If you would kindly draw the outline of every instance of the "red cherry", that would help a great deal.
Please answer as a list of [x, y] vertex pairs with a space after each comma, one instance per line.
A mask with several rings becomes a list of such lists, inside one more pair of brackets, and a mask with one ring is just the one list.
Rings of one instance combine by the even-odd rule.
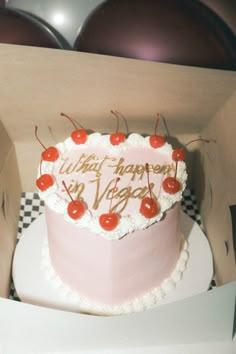
[[164, 145], [166, 141], [164, 138], [164, 137], [157, 135], [152, 135], [152, 137], [151, 135], [149, 139], [150, 145], [154, 148], [158, 148]]
[[87, 138], [87, 132], [83, 129], [77, 129], [77, 127], [75, 123], [72, 118], [65, 114], [66, 113], [61, 113], [61, 116], [63, 116], [67, 118], [73, 125], [75, 129], [76, 130], [71, 133], [71, 137], [75, 144], [84, 144], [86, 142]]
[[159, 208], [157, 204], [153, 199], [154, 198], [147, 197], [142, 199], [140, 208], [140, 212], [144, 217], [148, 218], [152, 218], [156, 216], [159, 212]]
[[166, 141], [164, 137], [161, 136], [156, 134], [157, 130], [157, 127], [160, 119], [160, 115], [158, 112], [156, 122], [155, 124], [154, 135], [150, 136], [149, 140], [150, 144], [153, 148], [158, 148], [164, 145]]
[[48, 174], [44, 174], [42, 175], [36, 180], [36, 184], [38, 188], [42, 191], [45, 191], [46, 190], [54, 184], [54, 180], [52, 176]]
[[172, 155], [172, 159], [175, 161], [183, 161], [185, 157], [186, 154], [185, 153], [184, 148], [188, 145], [194, 142], [198, 141], [202, 141], [207, 143], [211, 142], [208, 140], [199, 138], [197, 139], [191, 140], [191, 141], [184, 145], [184, 147], [175, 149], [174, 151], [173, 149]]
[[45, 150], [41, 155], [43, 160], [48, 161], [49, 161], [53, 162], [57, 160], [59, 156], [59, 152], [58, 151], [55, 147], [51, 147], [47, 148], [43, 145], [37, 134], [38, 127], [36, 125], [35, 128], [35, 137], [36, 137], [38, 141]]
[[119, 222], [119, 215], [115, 213], [110, 212], [108, 213], [107, 213], [100, 215], [99, 220], [99, 224], [100, 222], [101, 227], [107, 231], [111, 231], [116, 228]]
[[159, 213], [159, 208], [157, 203], [152, 197], [149, 178], [149, 164], [147, 163], [146, 162], [145, 167], [147, 175], [147, 180], [149, 191], [150, 197], [146, 197], [142, 199], [139, 211], [143, 216], [147, 218], [151, 218], [155, 216]]
[[114, 133], [110, 135], [110, 141], [112, 145], [118, 145], [123, 142], [124, 142], [126, 138], [124, 133], [120, 132], [116, 132], [118, 133]]
[[179, 181], [174, 177], [167, 177], [163, 182], [162, 184], [164, 191], [170, 194], [174, 194], [178, 192], [181, 188], [181, 185]]
[[86, 210], [86, 205], [83, 201], [79, 200], [72, 200], [68, 205], [67, 210], [68, 214], [72, 219], [76, 220], [82, 217]]
[[110, 143], [113, 145], [118, 145], [126, 140], [125, 134], [121, 132], [118, 132], [119, 124], [119, 115], [124, 119], [125, 119], [119, 112], [115, 112], [111, 110], [111, 113], [115, 115], [117, 119], [117, 125], [116, 132], [111, 134], [110, 137]]
[[80, 130], [76, 130], [71, 133], [71, 137], [75, 144], [84, 144], [86, 142], [87, 138], [87, 132], [83, 129], [78, 129]]
[[62, 181], [62, 183], [65, 189], [71, 200], [72, 201], [68, 204], [67, 209], [68, 214], [72, 219], [76, 220], [82, 217], [84, 214], [87, 208], [87, 205], [81, 200], [74, 200], [71, 195], [64, 181]]
[[111, 209], [113, 199], [117, 184], [120, 179], [119, 177], [115, 179], [115, 185], [113, 189], [112, 190], [112, 196], [110, 202], [109, 210], [108, 213], [107, 213], [100, 215], [99, 220], [101, 227], [107, 231], [111, 231], [116, 228], [119, 222], [120, 216], [116, 213], [112, 212], [112, 207]]
[[53, 162], [57, 160], [59, 156], [59, 154], [58, 150], [54, 147], [50, 147], [48, 148], [44, 151], [43, 151], [41, 155], [43, 160]]
[[172, 159], [175, 161], [183, 161], [185, 157], [186, 153], [185, 155], [185, 152], [183, 148], [179, 148], [174, 150], [173, 149], [172, 155]]

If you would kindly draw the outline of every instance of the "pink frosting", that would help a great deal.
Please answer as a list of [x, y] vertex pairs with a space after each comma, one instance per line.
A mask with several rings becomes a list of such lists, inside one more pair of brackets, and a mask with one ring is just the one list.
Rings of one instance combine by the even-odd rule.
[[46, 207], [46, 216], [48, 231], [49, 250], [53, 267], [63, 281], [76, 291], [94, 301], [111, 305], [116, 305], [121, 304], [145, 293], [153, 288], [158, 286], [168, 276], [174, 268], [179, 257], [181, 245], [181, 235], [179, 231], [179, 204], [175, 204], [165, 215], [163, 219], [144, 230], [139, 230], [127, 235], [119, 240], [113, 241], [106, 240], [86, 229], [81, 229], [63, 219], [62, 215], [59, 214]]
[[[140, 207], [140, 199], [138, 196], [142, 189], [148, 194], [147, 174], [145, 170], [132, 173], [131, 170], [132, 166], [144, 168], [147, 162], [156, 167], [156, 173], [150, 172], [150, 183], [154, 185], [153, 192], [157, 198], [164, 192], [160, 187], [163, 178], [167, 176], [167, 173], [158, 172], [158, 165], [165, 168], [169, 169], [168, 174], [174, 175], [174, 171], [175, 165], [170, 155], [162, 152], [158, 154], [158, 149], [143, 148], [137, 147], [129, 147], [120, 154], [114, 155], [106, 148], [98, 146], [94, 147], [80, 146], [78, 151], [76, 148], [73, 152], [65, 151], [63, 155], [63, 160], [56, 161], [53, 171], [56, 178], [58, 189], [58, 194], [69, 201], [70, 200], [62, 185], [62, 180], [66, 181], [67, 186], [75, 186], [77, 182], [83, 190], [80, 196], [84, 199], [94, 216], [108, 211], [111, 194], [110, 190], [114, 189], [114, 180], [120, 176], [120, 180], [117, 184], [118, 191], [122, 191], [119, 197], [114, 196], [113, 206], [118, 214], [121, 210], [122, 215], [132, 213]], [[134, 194], [128, 200], [126, 206], [124, 198], [135, 190]], [[97, 168], [99, 171], [89, 171], [85, 168]], [[75, 199], [79, 191], [74, 193], [72, 188], [72, 195]], [[125, 159], [122, 163], [120, 159]], [[102, 164], [100, 169], [99, 164]], [[116, 208], [117, 202], [119, 204]]]

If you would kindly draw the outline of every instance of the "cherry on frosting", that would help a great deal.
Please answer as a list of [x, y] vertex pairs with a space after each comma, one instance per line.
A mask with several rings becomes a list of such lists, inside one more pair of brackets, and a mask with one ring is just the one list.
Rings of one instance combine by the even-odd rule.
[[41, 146], [45, 149], [42, 153], [41, 155], [42, 159], [43, 160], [47, 161], [54, 162], [58, 159], [59, 155], [57, 148], [53, 147], [54, 146], [47, 148], [45, 147], [39, 138], [37, 134], [38, 128], [39, 127], [35, 126], [35, 136], [39, 142]]
[[166, 142], [165, 138], [163, 136], [157, 135], [157, 128], [160, 118], [160, 114], [157, 115], [157, 119], [156, 121], [154, 135], [151, 135], [149, 138], [150, 145], [154, 148], [158, 148], [163, 146]]
[[112, 202], [117, 183], [120, 179], [118, 176], [115, 181], [115, 185], [112, 191], [112, 196], [110, 202], [109, 210], [108, 213], [105, 213], [99, 216], [99, 221], [100, 225], [103, 229], [107, 231], [111, 231], [115, 229], [119, 223], [120, 219], [120, 216], [116, 213], [112, 212], [112, 207], [111, 209], [112, 203]]
[[197, 139], [192, 140], [186, 144], [181, 148], [177, 148], [173, 150], [172, 155], [172, 159], [175, 161], [183, 161], [185, 157], [185, 150], [184, 150], [186, 146], [194, 142], [198, 141], [202, 141], [207, 143], [211, 142], [208, 140], [199, 138]]
[[81, 218], [84, 214], [86, 210], [86, 206], [84, 202], [79, 200], [72, 200], [68, 205], [67, 211], [69, 216], [73, 219], [77, 220], [77, 219]]
[[74, 200], [71, 195], [64, 181], [62, 181], [62, 183], [65, 189], [71, 200], [68, 205], [67, 208], [68, 215], [73, 219], [76, 220], [81, 218], [84, 214], [87, 208], [86, 204], [81, 200]]
[[174, 194], [181, 190], [181, 183], [175, 178], [177, 177], [167, 177], [167, 179], [166, 177], [162, 183], [162, 186], [164, 191], [170, 194]]
[[42, 174], [42, 160], [41, 158], [40, 165], [40, 176], [36, 181], [36, 185], [41, 191], [45, 191], [54, 184], [54, 179], [52, 175], [48, 174]]
[[157, 203], [153, 200], [155, 199], [148, 197], [146, 197], [142, 199], [140, 208], [140, 212], [144, 217], [148, 218], [152, 218], [156, 216], [159, 212], [159, 209]]
[[121, 132], [118, 131], [119, 127], [119, 115], [122, 115], [120, 114], [116, 114], [119, 112], [115, 112], [111, 110], [111, 113], [115, 115], [117, 119], [117, 125], [116, 132], [111, 134], [110, 137], [110, 141], [112, 145], [119, 145], [119, 144], [124, 142], [126, 139], [125, 134]]
[[147, 175], [148, 185], [150, 197], [146, 197], [142, 199], [139, 211], [144, 217], [148, 218], [152, 218], [156, 216], [159, 212], [159, 207], [156, 201], [152, 198], [150, 186], [149, 175], [149, 166], [147, 162], [146, 165], [145, 164]]
[[66, 113], [61, 113], [61, 116], [63, 116], [67, 118], [73, 125], [75, 129], [71, 134], [71, 138], [74, 142], [76, 144], [84, 144], [87, 140], [87, 132], [83, 129], [78, 129], [75, 123], [72, 118], [65, 114]]
[[164, 179], [162, 186], [164, 191], [170, 194], [174, 194], [180, 191], [181, 187], [181, 183], [177, 180], [177, 176], [178, 160], [176, 162], [176, 166], [175, 173], [174, 177], [170, 176]]
[[99, 220], [99, 224], [100, 222], [101, 227], [107, 231], [110, 231], [114, 230], [117, 226], [119, 222], [119, 215], [115, 213], [110, 212], [108, 213], [107, 213], [100, 215]]
[[45, 174], [41, 175], [36, 181], [36, 184], [39, 190], [40, 189], [41, 191], [45, 191], [46, 190], [54, 184], [54, 178], [49, 174]]

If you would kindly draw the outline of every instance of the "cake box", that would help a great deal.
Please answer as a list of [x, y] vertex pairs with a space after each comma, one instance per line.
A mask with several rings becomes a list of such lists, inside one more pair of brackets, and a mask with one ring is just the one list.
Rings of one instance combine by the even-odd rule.
[[[1, 105], [0, 114], [0, 195], [1, 201], [0, 226], [0, 353], [53, 352], [100, 352], [153, 353], [163, 352], [170, 346], [173, 353], [181, 348], [182, 352], [205, 348], [208, 352], [223, 353], [233, 348], [235, 295], [236, 291], [235, 244], [236, 231], [234, 227], [236, 198], [235, 184], [236, 178], [236, 164], [235, 153], [236, 73], [228, 71], [189, 67], [82, 53], [0, 44]], [[166, 117], [170, 138], [183, 144], [200, 136], [209, 138], [213, 142], [207, 146], [195, 145], [188, 151], [187, 164], [189, 177], [188, 183], [195, 191], [199, 205], [203, 226], [212, 250], [217, 288], [207, 292], [130, 316], [106, 317], [89, 316], [17, 302], [8, 299], [13, 255], [15, 251], [21, 191], [35, 191], [35, 179], [41, 148], [35, 141], [34, 128], [37, 124], [46, 145], [63, 140], [70, 134], [70, 124], [65, 132], [65, 122], [58, 116], [61, 111], [69, 113], [89, 130], [110, 133], [114, 128], [114, 122], [109, 115], [110, 109], [119, 109], [127, 118], [130, 130], [142, 134], [151, 134], [153, 130], [153, 118], [158, 110]]]

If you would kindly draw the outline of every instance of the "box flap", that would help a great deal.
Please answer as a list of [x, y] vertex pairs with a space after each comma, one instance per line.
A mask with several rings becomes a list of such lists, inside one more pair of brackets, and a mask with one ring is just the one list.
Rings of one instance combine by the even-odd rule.
[[195, 170], [195, 174], [196, 178], [195, 183], [203, 221], [214, 255], [216, 278], [218, 284], [223, 284], [236, 279], [236, 270], [231, 213], [230, 212], [230, 206], [236, 204], [236, 161], [235, 157], [236, 143], [235, 135], [236, 127], [236, 123], [235, 119], [236, 113], [236, 91], [220, 109], [215, 116], [203, 130], [202, 135], [212, 138], [212, 143], [202, 147], [200, 161]]
[[0, 172], [1, 172], [10, 152], [13, 147], [13, 144], [8, 134], [1, 121], [1, 115], [0, 117], [0, 142], [1, 146], [0, 153]]
[[[148, 134], [152, 132], [157, 111], [166, 116], [169, 129], [171, 135], [189, 133], [196, 134], [220, 108], [232, 93], [236, 84], [236, 78], [232, 72], [174, 65], [154, 62], [69, 51], [64, 51], [0, 44], [0, 62], [1, 66], [0, 79], [5, 84], [0, 87], [1, 99], [1, 113], [2, 119], [13, 141], [26, 141], [34, 139], [32, 128], [38, 123], [44, 134], [48, 126], [52, 127], [55, 137], [65, 136], [65, 128], [69, 133], [71, 129], [70, 124], [59, 116], [60, 111], [64, 111], [77, 119], [85, 128], [105, 132], [114, 130], [114, 118], [110, 114], [110, 109], [116, 109], [122, 112], [127, 118], [129, 130]], [[52, 141], [50, 136], [47, 141]]]
[[20, 182], [15, 152], [13, 144], [12, 143], [0, 120], [0, 133], [1, 137], [0, 144], [0, 164], [1, 168], [0, 173], [0, 296], [4, 296], [7, 297], [9, 293], [9, 288], [11, 276], [11, 265], [13, 253], [15, 248], [18, 220], [20, 195], [21, 191]]
[[[37, 348], [37, 352], [73, 352], [84, 353], [88, 351], [100, 353], [106, 351], [110, 353], [117, 350], [124, 350], [141, 349], [146, 353], [146, 349], [155, 348], [157, 353], [159, 346], [166, 345], [175, 345], [208, 342], [232, 341], [232, 334], [236, 288], [235, 282], [206, 293], [175, 303], [158, 307], [150, 311], [124, 316], [108, 317], [90, 316], [48, 309], [26, 304], [12, 303], [0, 298], [0, 309], [1, 315], [0, 324], [4, 323], [0, 331], [0, 342], [8, 348], [9, 353], [33, 351]], [[12, 336], [9, 341], [9, 332]], [[26, 337], [26, 333], [31, 334]], [[21, 322], [19, 327], [19, 318]]]

